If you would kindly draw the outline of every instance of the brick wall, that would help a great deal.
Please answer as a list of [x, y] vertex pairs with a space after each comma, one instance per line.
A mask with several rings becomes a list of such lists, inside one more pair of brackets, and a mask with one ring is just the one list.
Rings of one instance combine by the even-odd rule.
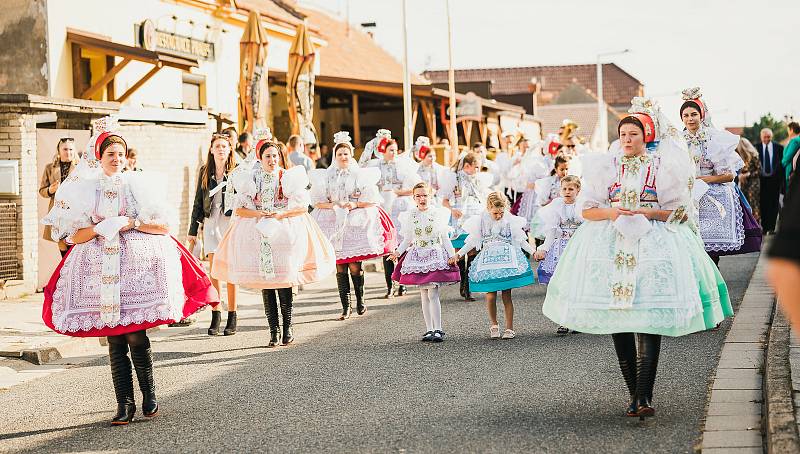
[[36, 168], [36, 125], [33, 115], [11, 110], [0, 110], [0, 159], [7, 160], [16, 160], [20, 161], [19, 172], [20, 196], [0, 196], [0, 203], [17, 203], [18, 228], [17, 233], [17, 258], [19, 265], [18, 277], [23, 280], [27, 291], [34, 291], [37, 280], [38, 268], [37, 264], [38, 254], [38, 215], [37, 211], [38, 179]]
[[207, 156], [211, 132], [205, 125], [173, 125], [146, 123], [120, 123], [120, 131], [130, 146], [138, 151], [137, 166], [144, 170], [161, 172], [167, 179], [167, 191], [165, 195], [167, 202], [174, 210], [170, 219], [172, 234], [182, 241], [186, 239], [197, 180], [197, 172]]

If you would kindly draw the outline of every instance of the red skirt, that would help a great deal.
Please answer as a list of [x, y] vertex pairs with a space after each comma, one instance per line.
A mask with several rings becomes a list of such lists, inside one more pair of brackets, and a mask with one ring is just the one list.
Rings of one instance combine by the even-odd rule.
[[[180, 261], [182, 269], [182, 280], [185, 296], [182, 319], [188, 317], [207, 305], [216, 306], [219, 302], [219, 296], [212, 284], [202, 265], [182, 244], [172, 237], [180, 252]], [[53, 324], [51, 307], [56, 286], [63, 266], [67, 256], [71, 253], [72, 247], [58, 265], [44, 289], [44, 301], [42, 313], [42, 318], [46, 326], [59, 333], [75, 337], [100, 337], [121, 335], [148, 329], [156, 326], [178, 322], [180, 320], [159, 320], [123, 326], [96, 328], [71, 332], [58, 331]]]
[[390, 217], [382, 207], [377, 206], [383, 231], [383, 239], [384, 247], [382, 253], [359, 256], [339, 260], [335, 261], [337, 265], [363, 261], [387, 255], [394, 251], [397, 246], [397, 234], [396, 229]]

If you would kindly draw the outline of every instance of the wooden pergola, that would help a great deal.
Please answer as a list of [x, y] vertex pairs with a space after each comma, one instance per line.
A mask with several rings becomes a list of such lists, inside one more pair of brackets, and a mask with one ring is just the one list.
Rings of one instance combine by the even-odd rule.
[[[123, 102], [164, 67], [173, 67], [187, 72], [194, 67], [198, 67], [197, 60], [132, 46], [116, 43], [99, 36], [79, 31], [67, 29], [67, 42], [71, 44], [73, 77], [73, 92], [75, 98], [84, 99], [89, 99], [101, 90], [106, 87], [108, 101]], [[116, 75], [132, 61], [137, 61], [152, 64], [152, 68], [127, 90], [119, 96], [115, 95], [113, 82]], [[106, 56], [106, 72], [102, 77], [90, 86], [86, 86], [81, 61], [81, 53], [84, 49], [97, 52]], [[117, 63], [117, 57], [122, 59]]]

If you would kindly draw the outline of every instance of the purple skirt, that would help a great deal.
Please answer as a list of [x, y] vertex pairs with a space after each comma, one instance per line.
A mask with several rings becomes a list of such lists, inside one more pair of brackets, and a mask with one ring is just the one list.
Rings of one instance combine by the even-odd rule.
[[518, 215], [522, 201], [522, 195], [520, 192], [517, 197], [510, 210], [510, 213], [514, 215]]
[[551, 278], [552, 278], [552, 274], [547, 272], [542, 269], [541, 262], [537, 269], [538, 283], [541, 284], [548, 284]]
[[753, 252], [757, 252], [761, 250], [762, 236], [762, 227], [754, 217], [751, 212], [744, 204], [739, 197], [739, 202], [742, 207], [743, 217], [743, 225], [745, 232], [744, 242], [740, 248], [730, 251], [712, 251], [708, 252], [709, 256], [714, 257], [743, 254]]
[[401, 272], [403, 262], [405, 258], [405, 253], [399, 257], [399, 258], [392, 275], [392, 280], [402, 285], [415, 286], [420, 286], [432, 284], [450, 284], [458, 282], [461, 280], [459, 268], [455, 265], [450, 266], [447, 270], [439, 270], [427, 273], [411, 273], [405, 274]]

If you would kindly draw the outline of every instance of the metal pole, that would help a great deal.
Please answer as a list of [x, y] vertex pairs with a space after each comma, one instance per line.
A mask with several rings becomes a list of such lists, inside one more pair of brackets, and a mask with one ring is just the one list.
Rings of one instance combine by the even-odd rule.
[[597, 94], [598, 98], [597, 102], [598, 114], [598, 120], [600, 127], [600, 145], [603, 151], [608, 150], [608, 128], [607, 119], [605, 115], [606, 111], [604, 107], [603, 88], [603, 81], [601, 57], [599, 54], [597, 57], [596, 69], [597, 89]]
[[412, 143], [412, 127], [411, 123], [412, 119], [411, 106], [411, 90], [410, 75], [408, 67], [407, 23], [406, 0], [402, 0], [403, 43], [403, 59], [402, 63], [403, 69], [403, 98], [404, 128], [403, 134], [404, 142], [404, 148], [406, 151], [410, 150]]
[[450, 159], [445, 164], [451, 164], [458, 156], [458, 139], [456, 111], [455, 82], [452, 51], [452, 24], [450, 6], [450, 1], [446, 0], [446, 4], [448, 24], [448, 53], [449, 67], [448, 71], [449, 91], [449, 110], [450, 114], [449, 121], [451, 146], [449, 155]]

